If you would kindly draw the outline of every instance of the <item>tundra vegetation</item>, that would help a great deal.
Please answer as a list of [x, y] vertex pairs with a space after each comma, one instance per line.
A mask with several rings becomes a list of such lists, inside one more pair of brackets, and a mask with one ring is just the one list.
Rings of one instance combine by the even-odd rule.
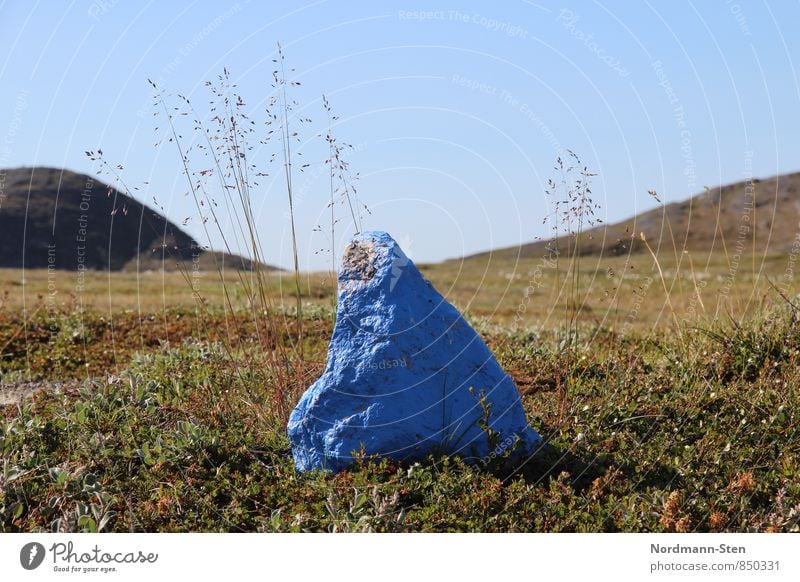
[[[504, 447], [476, 466], [451, 457], [432, 457], [417, 463], [363, 458], [339, 475], [295, 472], [286, 433], [287, 416], [302, 392], [321, 373], [335, 316], [335, 278], [329, 273], [305, 274], [295, 259], [291, 273], [259, 268], [268, 255], [260, 244], [253, 207], [259, 180], [281, 175], [293, 232], [294, 177], [308, 162], [299, 158], [298, 132], [311, 121], [297, 116], [290, 73], [279, 52], [264, 126], [251, 121], [227, 71], [210, 85], [214, 108], [200, 115], [185, 96], [168, 97], [153, 85], [161, 140], [172, 140], [201, 224], [231, 252], [249, 249], [250, 269], [194, 269], [189, 260], [176, 272], [88, 273], [75, 293], [76, 273], [3, 269], [0, 305], [0, 531], [775, 531], [800, 531], [800, 302], [795, 298], [794, 255], [736, 256], [654, 249], [642, 236], [636, 253], [601, 257], [584, 253], [595, 220], [590, 171], [572, 154], [556, 163], [550, 221], [558, 242], [540, 257], [487, 256], [423, 267], [423, 273], [466, 315], [519, 387], [530, 423], [548, 444], [524, 464], [509, 465]], [[324, 162], [330, 184], [330, 222], [318, 228], [334, 239], [337, 228], [357, 230], [370, 219], [357, 194], [329, 100], [325, 99]], [[251, 148], [274, 143], [277, 152], [269, 169], [250, 164]], [[118, 167], [105, 163], [101, 152], [88, 152], [119, 188]]]

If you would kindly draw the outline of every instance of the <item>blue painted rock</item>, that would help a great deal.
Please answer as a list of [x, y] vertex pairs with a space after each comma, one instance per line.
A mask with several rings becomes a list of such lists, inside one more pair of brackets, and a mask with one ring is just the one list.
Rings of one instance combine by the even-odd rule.
[[289, 419], [288, 433], [297, 470], [319, 469], [338, 472], [352, 464], [355, 455], [387, 457], [397, 460], [418, 460], [432, 453], [458, 455], [475, 464], [509, 451], [511, 455], [527, 458], [541, 445], [541, 437], [528, 426], [518, 390], [485, 344], [457, 310], [438, 293], [386, 232], [367, 232], [356, 236], [345, 250], [339, 274], [337, 318], [323, 375], [304, 393]]

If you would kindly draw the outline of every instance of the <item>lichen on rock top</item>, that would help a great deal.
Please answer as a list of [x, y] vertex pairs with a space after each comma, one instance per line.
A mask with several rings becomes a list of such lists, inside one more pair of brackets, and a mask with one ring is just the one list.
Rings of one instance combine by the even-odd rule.
[[367, 281], [372, 279], [376, 271], [375, 261], [376, 257], [376, 252], [375, 243], [370, 240], [355, 240], [348, 245], [344, 251], [340, 276], [350, 280]]
[[458, 455], [473, 463], [507, 452], [524, 459], [541, 445], [541, 438], [527, 423], [519, 394], [511, 378], [504, 372], [484, 342], [451, 304], [440, 295], [387, 233], [376, 231], [356, 235], [344, 252], [339, 274], [337, 318], [323, 375], [304, 393], [290, 417], [288, 431], [297, 470], [317, 469], [339, 471], [351, 465], [357, 455], [388, 457], [398, 460], [418, 460], [432, 453]]

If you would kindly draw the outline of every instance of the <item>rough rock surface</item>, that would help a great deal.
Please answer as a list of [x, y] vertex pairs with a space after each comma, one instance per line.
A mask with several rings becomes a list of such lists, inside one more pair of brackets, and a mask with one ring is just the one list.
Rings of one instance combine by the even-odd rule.
[[481, 339], [458, 312], [428, 282], [389, 235], [380, 231], [357, 234], [345, 251], [340, 269], [337, 319], [328, 352], [327, 366], [322, 376], [304, 393], [289, 419], [288, 431], [297, 470], [320, 469], [338, 471], [347, 468], [357, 455], [388, 457], [398, 460], [415, 460], [432, 453], [459, 455], [471, 462], [480, 462], [506, 451], [527, 458], [541, 444], [541, 437], [528, 425], [517, 388]]

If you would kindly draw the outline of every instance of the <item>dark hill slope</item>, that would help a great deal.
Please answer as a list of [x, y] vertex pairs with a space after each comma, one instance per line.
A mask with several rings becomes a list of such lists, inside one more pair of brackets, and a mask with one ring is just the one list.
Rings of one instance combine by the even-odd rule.
[[194, 239], [161, 214], [126, 195], [89, 176], [55, 168], [35, 167], [0, 170], [0, 267], [45, 268], [52, 264], [56, 269], [75, 270], [82, 268], [97, 270], [175, 269], [178, 263], [198, 260], [203, 268], [213, 268], [215, 258], [224, 260], [226, 268], [251, 268], [250, 262], [232, 255], [204, 252]]
[[[790, 252], [795, 239], [800, 233], [800, 173], [793, 173], [762, 180], [755, 179], [709, 189], [687, 200], [666, 205], [611, 225], [602, 225], [587, 231], [581, 238], [581, 254], [615, 256], [646, 250], [638, 234], [643, 232], [652, 248], [657, 251], [673, 253], [674, 249], [707, 252], [714, 252], [771, 254]], [[467, 258], [508, 258], [542, 256], [547, 253], [546, 246], [554, 241], [540, 241], [479, 254]], [[562, 252], [568, 247], [562, 236], [557, 245]]]

